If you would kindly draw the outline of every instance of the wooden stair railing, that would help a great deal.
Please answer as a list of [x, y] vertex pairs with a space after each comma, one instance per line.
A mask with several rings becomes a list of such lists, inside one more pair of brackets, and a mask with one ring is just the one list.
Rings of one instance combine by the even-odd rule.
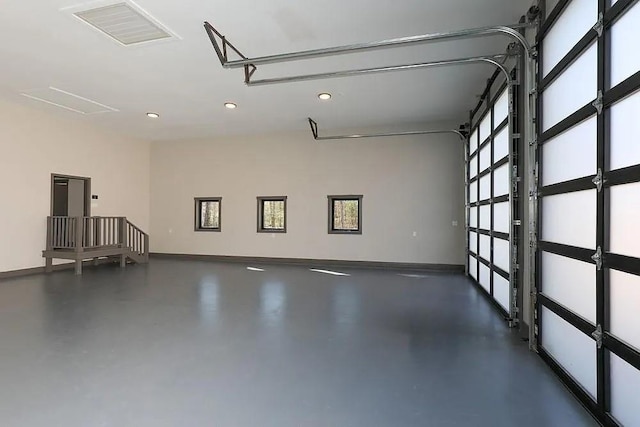
[[51, 272], [54, 258], [76, 260], [76, 274], [82, 274], [82, 260], [92, 259], [97, 262], [98, 258], [118, 256], [122, 267], [126, 265], [127, 259], [137, 263], [147, 263], [149, 258], [149, 235], [124, 217], [71, 217], [53, 216], [47, 218], [47, 229], [46, 248], [42, 256], [46, 258], [46, 271]]

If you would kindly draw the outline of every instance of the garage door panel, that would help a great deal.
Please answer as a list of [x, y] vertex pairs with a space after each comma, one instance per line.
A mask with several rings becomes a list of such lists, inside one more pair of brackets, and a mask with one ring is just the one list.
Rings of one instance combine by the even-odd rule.
[[596, 242], [596, 200], [597, 192], [596, 189], [544, 197], [542, 205], [542, 239], [546, 241], [584, 248], [593, 248], [595, 252]]
[[596, 99], [597, 95], [597, 44], [594, 43], [549, 86], [543, 93], [543, 130], [546, 131], [574, 112]]
[[489, 175], [484, 175], [480, 180], [480, 201], [487, 200], [491, 198], [491, 176]]
[[610, 251], [616, 254], [640, 258], [640, 226], [638, 226], [640, 219], [640, 182], [635, 183], [610, 187]]
[[596, 270], [595, 265], [549, 253], [542, 253], [540, 270], [542, 275], [541, 282], [542, 292], [548, 297], [595, 324], [596, 320]]
[[503, 130], [498, 133], [494, 139], [494, 153], [493, 162], [496, 163], [504, 158], [509, 155], [509, 135], [508, 128], [504, 128]]
[[640, 276], [633, 275], [615, 270], [610, 270], [610, 330], [612, 334], [640, 351], [640, 321], [638, 318], [640, 311]]
[[537, 147], [538, 193], [537, 240], [535, 277], [539, 292], [534, 319], [538, 343], [551, 357], [571, 379], [565, 382], [604, 425], [640, 426], [640, 266], [640, 144], [637, 137], [637, 125], [640, 121], [640, 55], [635, 54], [640, 36], [640, 2], [632, 0], [597, 1], [593, 0], [569, 0], [558, 3], [548, 17], [556, 21], [543, 23], [545, 33], [539, 35], [540, 59], [539, 75], [538, 132], [540, 143]]
[[637, 41], [640, 40], [640, 4], [636, 4], [617, 21], [613, 25], [610, 32], [611, 44], [611, 83], [612, 87], [617, 85], [640, 70], [640, 55], [635, 54], [637, 51]]
[[637, 426], [640, 422], [639, 410], [640, 406], [640, 371], [635, 368], [613, 353], [610, 356], [611, 366], [610, 370], [611, 378], [611, 411], [616, 420], [623, 426]]
[[490, 230], [491, 228], [491, 206], [489, 205], [484, 205], [480, 207], [480, 228], [486, 230]]
[[491, 241], [489, 236], [484, 235], [480, 235], [480, 244], [479, 249], [481, 257], [486, 260], [489, 261], [491, 260]]
[[494, 189], [493, 191], [494, 197], [497, 197], [509, 194], [510, 181], [509, 174], [509, 164], [505, 164], [494, 171]]
[[504, 310], [509, 311], [510, 299], [510, 286], [509, 281], [504, 278], [495, 272], [493, 276], [494, 295], [496, 300]]
[[488, 292], [490, 292], [490, 279], [491, 275], [490, 270], [486, 265], [482, 264], [480, 264], [480, 276], [479, 281], [481, 286]]
[[471, 256], [469, 256], [469, 274], [476, 280], [478, 280], [477, 261], [475, 257]]
[[500, 95], [495, 104], [494, 109], [494, 129], [498, 126], [508, 118], [509, 106], [508, 91], [505, 89]]
[[543, 60], [543, 75], [546, 76], [587, 32], [594, 26], [598, 18], [598, 9], [597, 2], [592, 0], [574, 0], [567, 7], [550, 30], [545, 38], [545, 44]]
[[501, 203], [494, 204], [494, 227], [495, 231], [503, 233], [509, 233], [510, 223], [510, 202], [503, 202]]
[[541, 311], [542, 320], [542, 346], [592, 397], [596, 397], [596, 342], [544, 306]]
[[[636, 92], [630, 96], [614, 104], [609, 110], [610, 130], [610, 168], [613, 170], [640, 164], [640, 144], [636, 138], [630, 136], [630, 126], [637, 126], [640, 116], [640, 92]], [[639, 57], [640, 59], [640, 55], [633, 55]]]
[[506, 272], [509, 272], [510, 264], [510, 258], [509, 241], [498, 238], [494, 238], [494, 264], [498, 267]]
[[545, 142], [541, 150], [543, 167], [542, 184], [545, 186], [597, 174], [597, 118], [593, 116], [550, 140]]

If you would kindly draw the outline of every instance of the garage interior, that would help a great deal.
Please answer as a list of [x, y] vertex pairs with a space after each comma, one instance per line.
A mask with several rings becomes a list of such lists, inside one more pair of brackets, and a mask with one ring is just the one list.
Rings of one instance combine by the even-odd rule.
[[0, 374], [7, 385], [0, 394], [2, 426], [489, 426], [640, 426], [640, 151], [633, 127], [640, 115], [640, 57], [632, 53], [640, 34], [639, 0], [476, 0], [384, 2], [234, 2], [122, 0], [8, 1], [3, 3], [0, 81], [2, 210], [0, 224]]

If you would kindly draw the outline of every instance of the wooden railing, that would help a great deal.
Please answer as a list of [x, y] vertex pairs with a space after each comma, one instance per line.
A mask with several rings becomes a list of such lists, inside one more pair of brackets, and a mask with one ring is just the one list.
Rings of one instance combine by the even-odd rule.
[[125, 235], [123, 241], [125, 242], [125, 246], [138, 255], [144, 257], [146, 261], [148, 261], [149, 253], [149, 236], [139, 228], [132, 223], [126, 220]]
[[105, 248], [121, 248], [128, 249], [134, 254], [146, 261], [149, 254], [149, 236], [125, 217], [69, 217], [53, 216], [47, 218], [47, 250], [73, 250], [77, 252], [94, 249]]

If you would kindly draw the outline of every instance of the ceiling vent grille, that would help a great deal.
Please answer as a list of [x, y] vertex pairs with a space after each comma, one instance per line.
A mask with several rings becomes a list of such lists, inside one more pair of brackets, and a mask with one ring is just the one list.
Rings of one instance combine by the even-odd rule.
[[128, 46], [160, 40], [168, 39], [176, 36], [153, 18], [141, 9], [130, 2], [120, 2], [99, 7], [77, 11], [73, 12], [73, 15], [122, 44]]

